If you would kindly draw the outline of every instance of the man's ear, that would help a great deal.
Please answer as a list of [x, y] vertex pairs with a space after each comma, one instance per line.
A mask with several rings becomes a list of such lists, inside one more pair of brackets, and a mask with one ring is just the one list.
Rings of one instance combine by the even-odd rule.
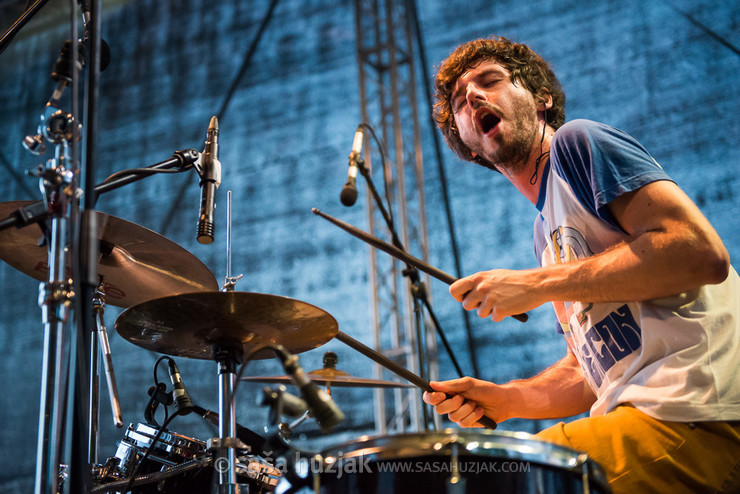
[[539, 95], [537, 97], [537, 111], [544, 111], [553, 107], [553, 99], [551, 94], [546, 88], [542, 88]]

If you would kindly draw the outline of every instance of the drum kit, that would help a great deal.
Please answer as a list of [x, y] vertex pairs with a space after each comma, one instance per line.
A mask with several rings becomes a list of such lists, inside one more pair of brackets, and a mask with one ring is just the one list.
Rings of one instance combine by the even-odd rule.
[[[203, 417], [219, 425], [219, 437], [203, 441], [176, 433], [153, 423], [130, 424], [114, 455], [102, 465], [91, 465], [92, 492], [187, 493], [211, 492], [212, 486], [232, 485], [234, 492], [273, 492], [281, 480], [299, 478], [286, 472], [289, 464], [263, 454], [271, 449], [286, 456], [294, 451], [286, 439], [285, 424], [278, 424], [274, 438], [263, 438], [236, 423], [232, 398], [237, 380], [271, 384], [322, 385], [330, 395], [331, 387], [409, 387], [407, 383], [357, 377], [337, 368], [337, 355], [325, 352], [323, 368], [306, 373], [286, 367], [286, 375], [237, 377], [236, 367], [247, 359], [263, 359], [279, 356], [274, 349], [281, 348], [287, 362], [295, 354], [311, 350], [337, 338], [416, 385], [428, 390], [428, 384], [338, 330], [337, 320], [323, 310], [308, 303], [280, 296], [234, 291], [232, 285], [219, 292], [215, 278], [204, 265], [184, 249], [151, 230], [98, 211], [100, 257], [96, 268], [101, 281], [98, 295], [124, 309], [114, 325], [121, 337], [139, 347], [170, 356], [217, 361], [219, 372], [219, 414], [201, 410]], [[302, 456], [311, 466], [311, 480], [304, 480], [303, 488], [310, 484], [317, 493], [393, 493], [427, 491], [431, 493], [482, 492], [609, 492], [601, 469], [583, 454], [538, 441], [525, 434], [488, 431], [478, 432], [449, 430], [362, 438]], [[44, 233], [36, 224], [0, 231], [0, 259], [37, 280], [45, 280], [48, 270], [47, 249], [38, 242]], [[7, 216], [30, 204], [23, 202], [0, 203], [0, 216]], [[304, 417], [312, 415], [318, 420], [322, 412], [306, 404]], [[100, 313], [98, 331], [105, 330]], [[177, 396], [177, 381], [172, 395]]]
[[[415, 387], [431, 391], [430, 383], [339, 330], [337, 322], [329, 313], [308, 303], [281, 296], [234, 291], [237, 278], [231, 277], [230, 199], [227, 222], [227, 268], [223, 288], [204, 264], [177, 244], [142, 226], [93, 210], [94, 196], [159, 171], [196, 169], [201, 178], [202, 194], [198, 239], [202, 244], [212, 240], [215, 193], [220, 181], [217, 119], [212, 118], [203, 154], [195, 150], [178, 151], [170, 160], [112, 178], [85, 194], [84, 214], [77, 213], [73, 151], [80, 125], [59, 107], [59, 100], [71, 76], [61, 77], [39, 125], [39, 134], [25, 139], [28, 150], [39, 155], [44, 139], [56, 146], [55, 156], [36, 172], [45, 196], [42, 202], [13, 201], [0, 204], [0, 259], [21, 272], [41, 282], [40, 297], [45, 333], [35, 493], [54, 494], [73, 492], [80, 484], [93, 493], [256, 493], [277, 491], [281, 481], [288, 482], [287, 493], [305, 489], [327, 494], [425, 492], [429, 494], [487, 492], [526, 493], [609, 493], [601, 468], [581, 453], [541, 442], [523, 433], [448, 430], [361, 438], [316, 452], [301, 451], [288, 441], [291, 429], [312, 416], [326, 433], [345, 417], [330, 397], [332, 387]], [[105, 303], [126, 309], [116, 318], [115, 329], [126, 340], [143, 349], [161, 353], [168, 362], [172, 391], [161, 383], [151, 389], [145, 423], [129, 424], [114, 456], [101, 465], [89, 458], [81, 469], [77, 456], [69, 467], [61, 462], [62, 438], [85, 433], [90, 451], [97, 442], [97, 359], [102, 356], [114, 420], [117, 426], [123, 426], [104, 318]], [[296, 354], [320, 347], [335, 338], [399, 376], [404, 382], [358, 377], [338, 369], [336, 354], [325, 353], [323, 368], [306, 373], [299, 367]], [[193, 405], [171, 356], [215, 361], [218, 371], [219, 408], [217, 413]], [[269, 433], [265, 438], [236, 423], [235, 389], [241, 381], [281, 385], [274, 391], [266, 387], [264, 404], [271, 406]], [[89, 241], [98, 256], [87, 260], [98, 281], [95, 291], [73, 292], [83, 276], [68, 249], [74, 221], [94, 225]], [[68, 410], [80, 415], [78, 397], [66, 397], [68, 371], [86, 357], [90, 365], [88, 431], [78, 431], [77, 417], [62, 419]], [[93, 321], [91, 344], [65, 346], [65, 328], [73, 303], [88, 295]], [[218, 427], [218, 436], [204, 441], [173, 432], [167, 427], [174, 417], [194, 412]], [[313, 210], [354, 235], [445, 282], [452, 283], [454, 278], [376, 239], [364, 238], [354, 228]], [[286, 373], [280, 376], [241, 376], [246, 361], [277, 357]], [[160, 425], [153, 416], [158, 406], [165, 406], [165, 421]], [[300, 398], [290, 395], [281, 384], [294, 384], [300, 391]], [[85, 347], [90, 354], [73, 359], [68, 355]], [[300, 416], [292, 425], [282, 422], [283, 415]], [[308, 475], [299, 475], [300, 465], [308, 466]], [[495, 429], [496, 423], [489, 419], [484, 425]]]
[[[222, 289], [206, 266], [182, 247], [145, 227], [96, 211], [87, 211], [86, 221], [96, 224], [97, 258], [92, 262], [98, 281], [91, 304], [98, 344], [89, 348], [88, 362], [96, 362], [100, 350], [116, 425], [123, 426], [104, 318], [106, 302], [125, 309], [116, 320], [115, 329], [126, 340], [143, 349], [161, 353], [168, 362], [173, 391], [167, 392], [161, 383], [150, 390], [147, 423], [130, 424], [114, 455], [100, 466], [88, 456], [83, 483], [92, 493], [202, 493], [273, 492], [284, 479], [293, 493], [308, 487], [323, 493], [397, 493], [423, 490], [433, 493], [463, 493], [495, 490], [510, 493], [609, 492], [599, 467], [582, 454], [512, 433], [447, 431], [361, 438], [314, 454], [298, 450], [287, 440], [293, 428], [312, 416], [326, 433], [345, 417], [330, 397], [331, 387], [418, 387], [429, 392], [430, 383], [341, 331], [332, 315], [311, 304], [282, 296], [234, 291], [237, 279], [231, 276], [230, 193], [227, 226], [227, 272]], [[59, 201], [66, 174], [59, 161], [52, 161], [42, 181], [50, 191], [42, 204], [18, 200], [0, 204], [0, 260], [42, 282], [39, 302], [44, 313], [45, 349], [37, 461], [37, 493], [54, 494], [68, 492], [67, 468], [59, 459], [64, 431], [59, 418], [66, 402], [59, 381], [64, 358], [61, 341], [73, 298], [71, 258], [67, 254], [67, 219], [59, 213], [71, 206], [71, 196]], [[338, 369], [336, 354], [326, 353], [323, 368], [307, 373], [300, 368], [295, 354], [315, 349], [335, 338], [412, 384], [357, 377]], [[219, 413], [196, 407], [188, 396], [174, 361], [167, 356], [215, 361], [218, 369]], [[234, 395], [238, 381], [280, 384], [277, 390], [266, 389], [263, 404], [271, 406], [269, 437], [263, 437], [236, 423]], [[175, 433], [167, 428], [172, 418], [192, 411], [218, 426], [218, 437], [203, 441]], [[192, 149], [174, 154], [174, 162], [195, 161], [194, 167], [211, 153], [211, 164], [216, 163], [218, 123], [213, 118], [203, 155]], [[287, 374], [280, 376], [241, 376], [246, 361], [277, 357]], [[98, 442], [96, 366], [89, 379], [89, 450]], [[455, 279], [411, 256], [397, 257], [449, 283]], [[161, 426], [153, 417], [158, 405], [176, 406]], [[353, 228], [314, 209], [316, 213], [361, 238]], [[288, 394], [282, 384], [293, 384], [300, 390], [301, 398]], [[299, 462], [308, 462], [311, 475], [298, 475]], [[283, 415], [300, 417], [291, 425], [281, 421]], [[202, 234], [213, 236], [212, 216]], [[483, 424], [492, 429], [497, 425], [485, 416]], [[214, 203], [215, 186], [209, 194], [206, 203]], [[380, 248], [382, 242], [374, 238], [371, 244]], [[384, 250], [396, 256], [392, 246]]]

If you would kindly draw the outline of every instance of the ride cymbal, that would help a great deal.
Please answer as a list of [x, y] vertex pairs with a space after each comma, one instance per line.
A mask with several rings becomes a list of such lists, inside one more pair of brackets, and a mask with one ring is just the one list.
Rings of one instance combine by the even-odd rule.
[[[292, 353], [299, 353], [315, 348], [328, 342], [337, 334], [338, 324], [333, 317], [321, 309], [310, 304], [281, 296], [244, 292], [202, 292], [177, 295], [148, 301], [127, 309], [120, 314], [115, 323], [118, 333], [132, 343], [143, 348], [170, 355], [201, 359], [214, 359], [213, 349], [227, 349], [241, 352], [262, 343], [279, 344]], [[252, 358], [258, 359], [273, 358], [275, 353], [270, 349], [263, 349]]]

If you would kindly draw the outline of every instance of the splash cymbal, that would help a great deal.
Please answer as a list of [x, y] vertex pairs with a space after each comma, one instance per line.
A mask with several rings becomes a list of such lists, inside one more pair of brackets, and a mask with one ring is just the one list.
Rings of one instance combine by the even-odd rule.
[[[214, 276], [206, 266], [185, 249], [157, 233], [134, 223], [100, 212], [94, 211], [98, 224], [98, 236], [100, 243], [100, 255], [97, 271], [103, 277], [107, 303], [120, 307], [127, 307], [156, 298], [184, 293], [218, 290], [218, 284]], [[11, 228], [0, 231], [0, 258], [16, 269], [40, 281], [48, 280], [48, 254], [46, 245], [39, 245], [42, 234], [41, 228], [35, 223], [19, 229]], [[32, 203], [32, 201], [13, 201], [0, 204], [0, 218], [6, 217], [14, 211]], [[68, 262], [67, 271], [71, 278], [71, 270]]]
[[[129, 308], [121, 313], [115, 323], [116, 329], [121, 336], [137, 346], [169, 355], [212, 360], [214, 347], [242, 351], [261, 343], [280, 344], [292, 353], [299, 353], [315, 348], [328, 342], [337, 334], [338, 324], [332, 316], [316, 306], [290, 298], [266, 294], [243, 292], [202, 292], [177, 295], [148, 301]], [[274, 358], [273, 350], [266, 349], [256, 354], [255, 359]]]

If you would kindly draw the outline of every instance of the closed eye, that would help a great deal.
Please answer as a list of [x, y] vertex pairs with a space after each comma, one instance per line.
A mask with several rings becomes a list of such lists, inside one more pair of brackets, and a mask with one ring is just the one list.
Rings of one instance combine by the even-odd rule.
[[453, 113], [458, 113], [463, 107], [466, 100], [467, 99], [461, 96], [457, 96], [452, 100], [451, 104], [451, 108]]

